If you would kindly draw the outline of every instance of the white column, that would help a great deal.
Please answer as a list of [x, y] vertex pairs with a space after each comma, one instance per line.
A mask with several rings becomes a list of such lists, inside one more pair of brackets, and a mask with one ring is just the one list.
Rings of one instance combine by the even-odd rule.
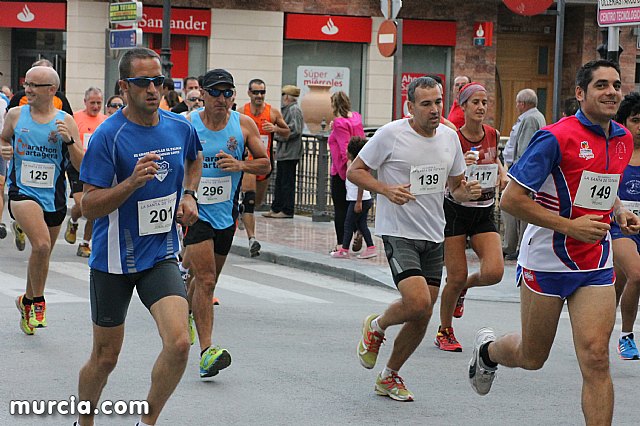
[[[0, 78], [0, 87], [3, 85], [11, 86], [11, 67], [12, 61], [11, 48], [12, 34], [10, 28], [0, 28], [0, 70], [3, 74]], [[17, 91], [19, 88], [12, 87], [12, 91]]]
[[384, 18], [380, 17], [373, 17], [372, 32], [372, 42], [369, 46], [366, 81], [365, 113], [367, 124], [371, 126], [380, 126], [390, 122], [392, 118], [393, 100], [393, 57], [387, 59], [381, 55], [377, 47], [377, 43], [378, 29]]

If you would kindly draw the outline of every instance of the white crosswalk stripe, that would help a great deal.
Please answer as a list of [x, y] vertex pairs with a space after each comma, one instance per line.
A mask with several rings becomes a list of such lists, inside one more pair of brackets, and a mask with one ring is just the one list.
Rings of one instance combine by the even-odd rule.
[[221, 278], [221, 290], [234, 292], [262, 299], [267, 300], [273, 303], [331, 303], [329, 301], [274, 287], [243, 279], [228, 275], [223, 275]]
[[400, 294], [390, 289], [388, 290], [368, 285], [351, 283], [330, 277], [273, 264], [238, 264], [232, 266], [256, 272], [267, 274], [279, 277], [291, 277], [292, 280], [316, 287], [347, 294], [357, 297], [384, 303], [389, 303], [399, 297]]
[[[26, 279], [2, 272], [0, 272], [0, 293], [8, 296], [12, 299], [19, 295], [23, 294], [25, 290], [25, 283]], [[46, 288], [46, 297], [47, 303], [85, 303], [89, 301], [87, 298], [80, 297], [64, 291], [53, 288]]]

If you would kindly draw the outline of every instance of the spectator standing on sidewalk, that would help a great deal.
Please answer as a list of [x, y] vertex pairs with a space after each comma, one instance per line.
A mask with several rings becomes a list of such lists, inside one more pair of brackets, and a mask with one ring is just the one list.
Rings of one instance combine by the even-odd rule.
[[[402, 325], [395, 340], [392, 354], [382, 372], [378, 374], [374, 388], [376, 393], [400, 401], [413, 401], [414, 397], [400, 376], [399, 371], [422, 341], [438, 295], [443, 265], [443, 245], [445, 220], [443, 206], [446, 182], [453, 196], [460, 201], [468, 201], [481, 196], [481, 189], [478, 181], [467, 182], [464, 177], [465, 163], [462, 151], [456, 132], [439, 122], [442, 109], [442, 92], [434, 78], [420, 77], [409, 84], [407, 94], [411, 118], [394, 121], [380, 128], [362, 150], [349, 169], [348, 177], [354, 184], [377, 194], [376, 233], [382, 237], [394, 281], [402, 297], [391, 303], [382, 315], [372, 314], [365, 319], [357, 350], [361, 365], [368, 369], [374, 368], [387, 328], [394, 325]], [[379, 171], [376, 179], [371, 174], [370, 169]]]
[[328, 141], [331, 159], [331, 167], [330, 171], [331, 181], [331, 195], [334, 207], [334, 222], [337, 244], [332, 251], [339, 251], [344, 239], [344, 224], [348, 207], [345, 181], [347, 172], [347, 148], [350, 138], [354, 136], [365, 137], [361, 115], [357, 112], [351, 110], [351, 101], [345, 92], [339, 91], [332, 94], [331, 103], [334, 119], [330, 124], [331, 132]]
[[[510, 168], [514, 163], [518, 161], [528, 146], [534, 133], [546, 125], [546, 121], [544, 116], [537, 108], [538, 99], [534, 90], [526, 88], [520, 91], [516, 97], [516, 110], [520, 113], [511, 131], [509, 139], [503, 154], [507, 168]], [[527, 223], [515, 218], [506, 212], [501, 212], [505, 230], [504, 233], [503, 252], [506, 260], [516, 260], [518, 255], [523, 234], [526, 227]]]
[[[496, 191], [497, 186], [504, 188], [507, 182], [506, 172], [499, 158], [497, 149], [499, 134], [497, 130], [483, 123], [488, 107], [487, 91], [482, 85], [472, 82], [462, 88], [459, 94], [460, 104], [465, 113], [465, 123], [457, 132], [465, 158], [468, 178], [478, 179], [482, 188], [482, 197], [472, 201], [459, 202], [448, 191], [445, 196], [444, 207], [446, 219], [444, 253], [447, 272], [446, 284], [442, 292], [440, 308], [440, 325], [435, 340], [436, 346], [441, 350], [457, 352], [462, 351], [462, 347], [455, 337], [452, 325], [453, 317], [460, 318], [464, 310], [463, 300], [467, 290], [472, 287], [495, 285], [501, 281], [504, 270], [504, 261], [501, 249], [501, 238], [495, 225], [494, 214]], [[479, 259], [480, 271], [468, 274], [466, 250], [468, 240]]]
[[[102, 114], [103, 98], [102, 92], [99, 88], [91, 87], [85, 91], [84, 99], [85, 109], [74, 113], [74, 119], [78, 127], [84, 152], [86, 152], [91, 135], [102, 122], [107, 119], [106, 115]], [[74, 201], [74, 205], [71, 210], [71, 214], [68, 220], [64, 236], [66, 242], [70, 244], [75, 244], [79, 225], [78, 220], [83, 216], [81, 206], [81, 202], [83, 190], [83, 184], [80, 180], [78, 171], [70, 164], [67, 169], [67, 174], [70, 185], [70, 196]], [[78, 246], [76, 254], [80, 257], [89, 257], [91, 253], [90, 244], [93, 225], [93, 221], [87, 220], [84, 228], [82, 241]]]
[[454, 85], [452, 94], [453, 102], [447, 117], [450, 122], [458, 128], [462, 127], [465, 123], [464, 112], [461, 107], [459, 103], [458, 96], [461, 88], [472, 81], [468, 76], [461, 75], [454, 78]]
[[285, 138], [276, 133], [273, 138], [277, 141], [275, 154], [277, 165], [276, 180], [274, 189], [273, 200], [270, 211], [263, 214], [264, 217], [273, 218], [293, 218], [294, 214], [296, 189], [296, 168], [301, 157], [303, 148], [302, 143], [303, 115], [297, 101], [301, 89], [293, 85], [285, 85], [282, 89], [282, 115], [290, 131], [289, 136]]

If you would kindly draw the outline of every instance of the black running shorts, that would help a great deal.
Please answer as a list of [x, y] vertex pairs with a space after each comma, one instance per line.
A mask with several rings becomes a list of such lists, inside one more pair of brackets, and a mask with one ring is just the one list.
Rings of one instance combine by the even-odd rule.
[[175, 295], [186, 299], [185, 287], [176, 260], [171, 259], [157, 263], [151, 268], [137, 273], [127, 274], [114, 274], [101, 271], [92, 268], [90, 272], [90, 296], [92, 321], [97, 325], [103, 327], [115, 327], [124, 323], [134, 287], [144, 305], [150, 310], [152, 305], [164, 297]]
[[423, 276], [426, 280], [428, 285], [439, 287], [441, 281], [444, 259], [444, 247], [443, 243], [436, 243], [424, 240], [415, 240], [391, 236], [382, 236], [385, 251], [391, 270], [393, 279], [396, 286], [404, 279], [414, 276]]
[[491, 232], [498, 232], [495, 225], [494, 210], [495, 205], [484, 207], [466, 207], [453, 202], [445, 198], [444, 203], [444, 208], [446, 223], [444, 233], [446, 238], [461, 235], [471, 236], [482, 233]]
[[225, 229], [215, 229], [208, 222], [198, 219], [194, 225], [187, 227], [184, 231], [184, 237], [183, 242], [185, 247], [211, 239], [214, 244], [214, 253], [221, 256], [227, 256], [231, 248], [236, 228], [235, 224]]

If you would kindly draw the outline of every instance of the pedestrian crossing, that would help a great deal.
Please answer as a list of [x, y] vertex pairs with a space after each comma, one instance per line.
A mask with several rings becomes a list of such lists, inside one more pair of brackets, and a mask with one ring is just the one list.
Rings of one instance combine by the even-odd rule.
[[[23, 294], [25, 289], [25, 278], [2, 272], [0, 272], [0, 294], [8, 296], [13, 300], [16, 296]], [[54, 288], [46, 288], [46, 295], [47, 303], [85, 303], [89, 301], [89, 299], [75, 295], [71, 293]]]

